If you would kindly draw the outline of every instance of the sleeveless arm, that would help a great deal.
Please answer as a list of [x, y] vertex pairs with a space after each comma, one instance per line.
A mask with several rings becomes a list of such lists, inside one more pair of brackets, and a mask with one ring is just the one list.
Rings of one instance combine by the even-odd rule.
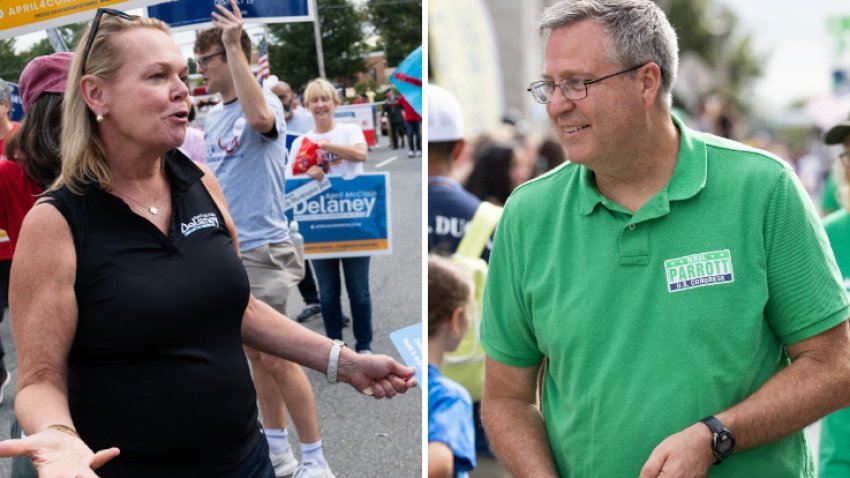
[[43, 476], [63, 476], [50, 473], [74, 473], [69, 476], [94, 477], [93, 469], [118, 455], [118, 450], [113, 448], [94, 454], [80, 438], [50, 427], [54, 425], [62, 425], [74, 429], [68, 406], [67, 385], [68, 358], [77, 327], [78, 314], [74, 286], [76, 274], [76, 254], [70, 228], [60, 212], [53, 206], [41, 203], [35, 206], [24, 220], [11, 274], [10, 289], [10, 313], [18, 356], [19, 371], [15, 404], [16, 414], [28, 436], [24, 439], [0, 442], [0, 456], [29, 455]]
[[51, 205], [39, 204], [29, 212], [23, 223], [10, 280], [10, 313], [19, 360], [19, 372], [17, 388], [16, 412], [26, 434], [33, 434], [50, 425], [57, 424], [72, 425], [67, 403], [67, 360], [77, 325], [77, 304], [74, 289], [76, 273], [76, 254], [70, 228], [58, 210]]

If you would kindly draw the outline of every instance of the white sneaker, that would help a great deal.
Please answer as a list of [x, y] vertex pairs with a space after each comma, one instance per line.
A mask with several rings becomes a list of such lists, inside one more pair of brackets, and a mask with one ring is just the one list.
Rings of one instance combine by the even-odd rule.
[[299, 468], [299, 462], [294, 456], [292, 449], [290, 447], [286, 452], [279, 454], [270, 453], [270, 457], [277, 478], [280, 478], [291, 475]]
[[336, 478], [327, 464], [323, 465], [319, 465], [315, 460], [305, 460], [295, 473], [292, 478]]

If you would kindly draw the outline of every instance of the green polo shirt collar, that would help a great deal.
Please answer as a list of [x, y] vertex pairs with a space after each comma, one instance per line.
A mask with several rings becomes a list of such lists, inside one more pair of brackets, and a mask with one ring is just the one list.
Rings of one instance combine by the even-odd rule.
[[[707, 176], [707, 156], [705, 143], [698, 137], [699, 133], [693, 131], [684, 126], [680, 119], [672, 115], [673, 121], [680, 133], [680, 144], [677, 162], [673, 175], [667, 185], [654, 196], [639, 210], [634, 214], [633, 222], [638, 222], [666, 215], [670, 211], [669, 201], [689, 199], [694, 196], [705, 187]], [[627, 209], [600, 194], [596, 187], [592, 171], [583, 165], [579, 165], [580, 189], [580, 211], [585, 215], [591, 214], [599, 203], [613, 211], [617, 211], [632, 215]]]

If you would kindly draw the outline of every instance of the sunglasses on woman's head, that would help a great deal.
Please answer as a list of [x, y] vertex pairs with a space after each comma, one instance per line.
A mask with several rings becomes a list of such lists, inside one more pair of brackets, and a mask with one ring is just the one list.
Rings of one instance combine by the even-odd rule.
[[130, 15], [119, 10], [108, 8], [98, 8], [89, 31], [87, 42], [83, 53], [81, 65], [81, 78], [85, 73], [85, 67], [90, 50], [97, 33], [101, 19], [104, 14], [109, 14], [117, 16], [126, 20], [137, 20], [139, 17], [135, 15]]

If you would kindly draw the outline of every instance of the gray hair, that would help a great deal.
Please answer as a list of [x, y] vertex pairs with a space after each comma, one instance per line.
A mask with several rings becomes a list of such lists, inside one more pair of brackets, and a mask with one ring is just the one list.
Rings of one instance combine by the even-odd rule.
[[11, 103], [12, 88], [10, 84], [0, 78], [0, 103]]
[[672, 88], [676, 78], [678, 67], [678, 43], [676, 33], [663, 11], [656, 4], [649, 0], [565, 0], [545, 9], [539, 24], [539, 31], [544, 40], [556, 29], [576, 24], [589, 18], [602, 25], [609, 36], [606, 59], [625, 68], [651, 62], [657, 63], [662, 74], [658, 97], [664, 101], [668, 107], [672, 104]]

